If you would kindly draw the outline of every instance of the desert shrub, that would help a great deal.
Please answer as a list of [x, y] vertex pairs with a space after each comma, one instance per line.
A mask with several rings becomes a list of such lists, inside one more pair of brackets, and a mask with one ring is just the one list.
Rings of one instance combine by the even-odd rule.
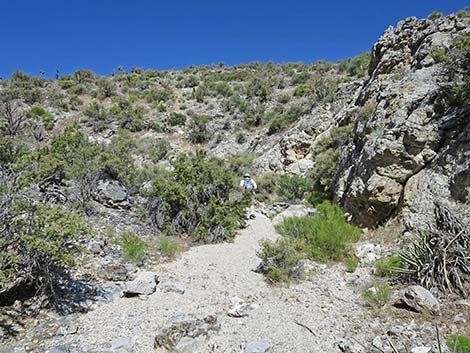
[[145, 97], [148, 103], [155, 103], [166, 102], [172, 98], [173, 94], [171, 90], [166, 88], [153, 88], [146, 92]]
[[208, 141], [210, 136], [207, 127], [209, 120], [208, 116], [202, 115], [198, 115], [193, 117], [188, 127], [188, 137], [191, 142], [197, 144], [203, 143]]
[[338, 81], [330, 76], [317, 74], [311, 78], [308, 83], [308, 87], [310, 96], [312, 96], [315, 102], [326, 103], [334, 101], [336, 95], [336, 91], [338, 87]]
[[433, 20], [437, 19], [442, 17], [444, 15], [440, 12], [438, 11], [434, 11], [428, 15], [428, 19]]
[[467, 226], [448, 209], [444, 206], [436, 203], [434, 212], [436, 219], [436, 229], [419, 234], [411, 241], [406, 250], [399, 254], [404, 267], [401, 271], [408, 279], [419, 283], [426, 288], [437, 288], [446, 292], [456, 292], [460, 294], [465, 298], [468, 294], [468, 278], [470, 278], [470, 265], [468, 245], [470, 238], [470, 232]]
[[377, 259], [374, 264], [375, 270], [375, 274], [380, 277], [385, 277], [395, 275], [403, 269], [403, 265], [402, 260], [400, 256], [392, 256], [390, 257], [385, 257]]
[[285, 104], [289, 102], [291, 98], [290, 97], [288, 94], [282, 94], [278, 97], [277, 101], [282, 104]]
[[152, 149], [149, 153], [149, 155], [152, 159], [155, 162], [159, 161], [165, 158], [168, 154], [171, 148], [171, 146], [169, 142], [165, 139], [159, 139], [155, 141], [155, 142]]
[[63, 89], [68, 89], [72, 88], [75, 84], [75, 82], [71, 80], [66, 80], [62, 79], [58, 81], [59, 87]]
[[109, 79], [107, 78], [102, 78], [97, 82], [98, 90], [98, 94], [99, 98], [103, 99], [111, 97], [116, 95], [116, 92], [117, 88], [115, 83]]
[[195, 154], [178, 156], [172, 163], [173, 170], [157, 176], [153, 180], [151, 190], [145, 193], [149, 200], [147, 204], [148, 218], [159, 229], [167, 234], [180, 236], [189, 235], [199, 241], [210, 242], [229, 240], [234, 236], [236, 230], [243, 224], [245, 216], [245, 209], [249, 202], [249, 198], [232, 193], [237, 189], [232, 173], [218, 160], [208, 160], [204, 152], [200, 151]]
[[143, 107], [139, 106], [133, 106], [130, 100], [122, 100], [117, 104], [110, 108], [109, 113], [113, 118], [119, 122], [120, 128], [129, 130], [134, 132], [142, 130], [145, 121]]
[[467, 8], [460, 10], [456, 12], [456, 16], [459, 18], [466, 18], [470, 17], [470, 12], [469, 14], [468, 8]]
[[251, 153], [236, 153], [229, 156], [227, 163], [228, 161], [228, 166], [232, 172], [233, 172], [238, 175], [240, 175], [244, 173], [251, 168], [253, 162], [255, 158], [255, 154]]
[[291, 84], [294, 85], [304, 84], [311, 78], [311, 74], [307, 72], [302, 72], [292, 76], [291, 80]]
[[315, 164], [313, 169], [309, 173], [308, 179], [311, 181], [311, 193], [307, 196], [307, 200], [314, 205], [323, 201], [324, 200], [328, 200], [332, 198], [332, 191], [334, 184], [338, 166], [339, 153], [337, 149], [331, 148], [318, 154], [315, 159]]
[[117, 239], [117, 243], [121, 246], [123, 252], [123, 256], [125, 260], [138, 264], [142, 264], [145, 259], [146, 255], [146, 250], [147, 246], [145, 242], [138, 236], [128, 231], [124, 233]]
[[307, 259], [319, 261], [340, 260], [345, 260], [353, 257], [351, 243], [357, 240], [360, 233], [360, 229], [346, 222], [339, 206], [325, 202], [318, 206], [320, 214], [316, 216], [285, 218], [283, 222], [275, 226], [276, 230], [282, 235], [275, 242], [269, 241], [264, 241], [258, 255], [262, 260], [262, 271], [269, 276], [270, 271], [279, 280], [283, 281], [287, 278], [298, 278], [302, 273], [302, 269], [298, 267], [300, 259]]
[[279, 178], [278, 174], [272, 173], [267, 173], [256, 178], [257, 186], [256, 195], [256, 199], [261, 202], [265, 202], [274, 199], [277, 188]]
[[[445, 67], [449, 81], [454, 83], [443, 90], [446, 96], [447, 104], [450, 106], [469, 109], [470, 93], [470, 34], [455, 38], [450, 49], [446, 52], [441, 51], [439, 59], [445, 63]], [[436, 56], [437, 49], [432, 53]]]
[[362, 294], [363, 299], [372, 309], [377, 310], [383, 307], [388, 301], [390, 297], [391, 291], [390, 287], [387, 283], [381, 282], [374, 282], [364, 287]]
[[293, 96], [298, 98], [302, 97], [306, 95], [308, 91], [308, 88], [305, 86], [301, 85], [301, 86], [296, 87], [294, 91]]
[[262, 80], [257, 78], [255, 78], [247, 85], [246, 90], [246, 92], [248, 97], [256, 97], [262, 102], [263, 102], [267, 101], [271, 94], [271, 89], [268, 82], [266, 80]]
[[241, 133], [238, 133], [236, 137], [236, 141], [238, 144], [242, 144], [246, 142], [247, 140], [246, 134], [242, 133], [244, 132], [239, 132]]
[[368, 68], [371, 56], [370, 52], [364, 52], [354, 57], [338, 61], [338, 69], [342, 72], [346, 72], [350, 75], [354, 77], [362, 77], [366, 75], [368, 71]]
[[193, 95], [195, 100], [199, 103], [203, 103], [205, 98], [208, 94], [208, 89], [205, 84], [200, 84], [195, 90], [194, 88]]
[[267, 277], [271, 282], [286, 282], [292, 279], [298, 279], [302, 274], [298, 264], [302, 258], [302, 255], [296, 247], [294, 241], [289, 238], [280, 238], [275, 241], [263, 241], [261, 244], [261, 249], [257, 252], [257, 256], [262, 259], [266, 265], [264, 270]]
[[46, 130], [52, 130], [54, 127], [54, 116], [43, 108], [38, 106], [32, 106], [26, 113], [27, 118], [32, 119], [38, 121], [40, 121]]
[[98, 154], [99, 148], [97, 144], [90, 142], [84, 134], [76, 131], [73, 127], [66, 129], [63, 134], [54, 136], [54, 137], [49, 145], [33, 153], [24, 155], [17, 163], [19, 168], [23, 170], [22, 174], [21, 183], [27, 185], [33, 183], [37, 183], [42, 187], [53, 184], [58, 185], [62, 184], [63, 180], [74, 180], [83, 176], [90, 171], [95, 170], [95, 160]]
[[170, 126], [174, 126], [183, 125], [185, 124], [187, 118], [186, 117], [184, 114], [175, 112], [172, 112], [170, 115], [168, 122], [169, 122]]
[[80, 69], [75, 71], [72, 75], [73, 79], [77, 82], [80, 83], [88, 83], [93, 82], [96, 80], [96, 76], [91, 70], [81, 69]]
[[110, 143], [105, 148], [97, 157], [97, 164], [100, 172], [109, 178], [117, 180], [121, 182], [126, 186], [131, 187], [135, 185], [137, 171], [132, 156], [133, 151], [135, 148], [135, 141], [128, 130], [119, 130], [117, 134], [112, 138]]
[[343, 213], [340, 207], [327, 201], [325, 201], [316, 207], [320, 213], [319, 216], [297, 217], [286, 219], [274, 228], [283, 236], [303, 241], [304, 245], [303, 253], [308, 258], [312, 260], [324, 261], [333, 260], [342, 260], [348, 257], [351, 253], [351, 243], [357, 240], [361, 232], [360, 229], [348, 223], [344, 218]]
[[179, 249], [178, 245], [175, 241], [170, 238], [166, 236], [163, 236], [159, 238], [159, 248], [162, 253], [166, 256], [171, 258], [175, 256]]
[[98, 132], [102, 131], [106, 128], [110, 121], [111, 117], [108, 113], [105, 108], [102, 104], [96, 102], [92, 102], [84, 109], [84, 114], [87, 118], [87, 122], [89, 126], [92, 126], [94, 132]]
[[83, 220], [79, 214], [70, 212], [59, 206], [53, 206], [41, 204], [33, 204], [26, 200], [20, 198], [13, 202], [5, 205], [6, 190], [0, 189], [0, 203], [6, 206], [0, 217], [4, 220], [8, 219], [8, 224], [3, 224], [0, 228], [0, 282], [2, 289], [0, 296], [0, 304], [12, 304], [18, 295], [25, 297], [41, 294], [45, 294], [53, 299], [57, 299], [54, 294], [66, 268], [74, 265], [74, 257], [81, 249], [77, 246], [79, 237], [87, 235], [87, 229]]
[[450, 335], [447, 339], [447, 345], [451, 352], [456, 353], [469, 353], [470, 351], [470, 337], [457, 335]]
[[279, 177], [278, 182], [279, 182], [277, 192], [279, 196], [286, 200], [291, 201], [301, 201], [303, 198], [305, 193], [309, 190], [310, 186], [310, 181], [300, 176], [296, 175], [290, 175], [284, 174]]
[[233, 91], [230, 85], [224, 82], [220, 82], [215, 85], [215, 90], [218, 95], [220, 95], [224, 97], [228, 97], [232, 96], [233, 92]]

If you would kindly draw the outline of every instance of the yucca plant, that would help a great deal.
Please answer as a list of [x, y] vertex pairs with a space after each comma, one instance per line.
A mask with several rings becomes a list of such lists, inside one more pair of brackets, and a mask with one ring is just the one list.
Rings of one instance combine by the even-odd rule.
[[466, 297], [468, 288], [464, 285], [470, 280], [470, 230], [445, 207], [441, 205], [436, 204], [435, 210], [437, 229], [433, 229], [428, 232], [422, 234], [411, 242], [407, 250], [401, 253], [400, 257], [405, 265], [405, 268], [399, 271], [418, 282], [425, 287], [430, 288], [437, 288], [446, 292], [459, 292], [462, 296]]
[[[387, 341], [393, 353], [410, 353], [411, 350], [404, 344], [400, 342], [402, 348], [401, 351], [398, 347], [398, 345], [394, 344], [392, 340], [387, 336], [386, 337]], [[440, 338], [439, 330], [436, 323], [435, 327], [436, 337], [436, 344], [438, 353], [442, 353], [443, 351]], [[385, 351], [373, 344], [372, 346], [377, 350], [382, 353], [385, 353]], [[457, 353], [457, 346], [456, 344], [453, 348], [452, 353]]]

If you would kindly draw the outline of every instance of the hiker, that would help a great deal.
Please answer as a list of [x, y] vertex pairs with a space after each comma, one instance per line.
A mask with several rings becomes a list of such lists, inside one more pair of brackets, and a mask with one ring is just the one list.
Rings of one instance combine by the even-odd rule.
[[251, 180], [250, 174], [246, 173], [245, 173], [243, 178], [240, 183], [240, 187], [245, 191], [249, 191], [254, 195], [257, 188], [256, 182], [252, 179]]

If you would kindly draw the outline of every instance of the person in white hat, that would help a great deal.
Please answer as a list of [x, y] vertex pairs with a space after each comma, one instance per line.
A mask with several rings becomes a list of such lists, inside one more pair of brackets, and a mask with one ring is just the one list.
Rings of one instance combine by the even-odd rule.
[[254, 195], [257, 188], [257, 185], [255, 181], [250, 177], [250, 174], [246, 173], [245, 172], [244, 177], [240, 182], [240, 186], [243, 190], [244, 191], [250, 191]]

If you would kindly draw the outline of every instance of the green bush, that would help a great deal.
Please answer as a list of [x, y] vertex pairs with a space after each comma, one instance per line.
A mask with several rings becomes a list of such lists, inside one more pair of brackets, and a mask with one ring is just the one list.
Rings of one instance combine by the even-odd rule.
[[164, 236], [159, 238], [159, 248], [162, 253], [166, 256], [171, 258], [175, 256], [179, 249], [178, 244], [166, 236]]
[[464, 8], [466, 9], [459, 10], [456, 14], [457, 17], [460, 18], [466, 18], [470, 17], [470, 12], [469, 14], [468, 8]]
[[203, 143], [209, 141], [209, 132], [207, 127], [209, 120], [208, 116], [202, 115], [196, 115], [191, 121], [188, 127], [189, 128], [188, 133], [188, 137], [191, 142], [197, 144]]
[[351, 243], [357, 240], [360, 233], [360, 229], [346, 222], [339, 207], [328, 202], [318, 205], [320, 216], [296, 217], [284, 219], [282, 223], [275, 226], [276, 229], [282, 236], [275, 241], [263, 241], [257, 255], [263, 260], [263, 271], [271, 281], [285, 281], [291, 278], [299, 278], [304, 274], [299, 262], [302, 258], [319, 261], [338, 260], [346, 261], [348, 269], [352, 271], [357, 265], [357, 261], [352, 253]]
[[383, 307], [388, 301], [390, 297], [391, 291], [390, 287], [387, 283], [381, 282], [376, 282], [366, 285], [362, 292], [362, 298], [372, 309], [377, 310]]
[[392, 256], [390, 257], [384, 257], [376, 260], [374, 264], [375, 270], [376, 275], [380, 277], [385, 277], [395, 275], [402, 270], [404, 266], [402, 260], [400, 256]]
[[310, 186], [310, 181], [300, 176], [296, 175], [291, 175], [284, 174], [279, 177], [278, 182], [279, 182], [277, 192], [279, 196], [286, 200], [291, 201], [301, 201], [303, 198], [305, 193], [309, 190]]
[[117, 243], [121, 246], [123, 252], [123, 256], [125, 260], [138, 264], [142, 264], [145, 259], [146, 255], [146, 250], [147, 246], [145, 242], [138, 236], [128, 231], [124, 233], [117, 239]]
[[447, 340], [447, 345], [452, 353], [470, 353], [470, 337], [457, 335], [450, 335]]
[[434, 11], [428, 15], [428, 19], [433, 20], [443, 17], [443, 14], [441, 12], [437, 11]]
[[92, 102], [86, 107], [84, 111], [84, 115], [88, 118], [87, 121], [88, 125], [92, 126], [94, 131], [97, 132], [103, 131], [106, 128], [110, 121], [110, 116], [102, 104], [96, 102]]
[[267, 263], [268, 267], [266, 270], [266, 275], [271, 282], [286, 282], [292, 279], [298, 279], [302, 274], [298, 264], [302, 258], [302, 254], [298, 251], [293, 240], [288, 238], [278, 238], [275, 242], [269, 241], [263, 241], [261, 244], [261, 249], [257, 252], [257, 256]]
[[344, 260], [344, 263], [346, 267], [347, 272], [354, 273], [358, 266], [360, 261], [358, 257], [356, 256], [352, 256], [347, 258]]
[[175, 126], [184, 125], [186, 121], [186, 116], [183, 114], [175, 112], [173, 112], [170, 114], [169, 121], [168, 119], [170, 126]]
[[294, 85], [304, 84], [311, 78], [311, 74], [307, 72], [300, 72], [302, 73], [295, 74], [291, 79], [291, 84]]
[[184, 236], [189, 235], [200, 241], [213, 242], [228, 240], [232, 239], [236, 230], [244, 224], [246, 208], [250, 202], [249, 195], [237, 195], [233, 193], [238, 187], [235, 182], [234, 176], [220, 160], [207, 160], [205, 152], [199, 151], [195, 154], [179, 156], [172, 162], [173, 170], [157, 176], [152, 183], [152, 189], [144, 194], [150, 199], [147, 205], [148, 219], [160, 229], [170, 235]]
[[54, 116], [43, 108], [38, 106], [32, 106], [26, 113], [26, 117], [37, 121], [41, 121], [43, 125], [46, 130], [52, 130], [54, 127]]
[[317, 206], [320, 216], [314, 216], [287, 218], [280, 224], [276, 225], [276, 229], [281, 235], [304, 242], [304, 247], [303, 252], [306, 257], [312, 260], [322, 261], [335, 260], [342, 260], [350, 256], [352, 251], [351, 242], [358, 240], [361, 230], [347, 222], [344, 218], [343, 213], [340, 207], [327, 201]]
[[173, 96], [173, 94], [171, 90], [166, 88], [160, 88], [162, 89], [154, 88], [150, 90], [145, 94], [145, 97], [148, 103], [155, 103], [166, 102], [170, 100]]
[[368, 68], [371, 56], [370, 52], [365, 52], [360, 54], [355, 57], [342, 60], [338, 61], [338, 69], [343, 72], [347, 72], [350, 75], [354, 77], [362, 77], [366, 75], [368, 71]]
[[0, 201], [7, 207], [1, 211], [0, 219], [8, 219], [8, 226], [2, 226], [0, 234], [0, 283], [5, 290], [0, 295], [0, 301], [4, 303], [7, 299], [15, 298], [15, 293], [19, 290], [22, 296], [33, 295], [39, 293], [43, 293], [54, 298], [53, 294], [66, 268], [74, 265], [74, 256], [82, 250], [77, 244], [79, 236], [86, 236], [88, 232], [82, 217], [76, 213], [70, 212], [60, 206], [53, 206], [41, 204], [33, 204], [21, 198], [14, 202], [5, 204], [4, 201], [12, 201], [7, 194], [11, 191], [0, 188]]

